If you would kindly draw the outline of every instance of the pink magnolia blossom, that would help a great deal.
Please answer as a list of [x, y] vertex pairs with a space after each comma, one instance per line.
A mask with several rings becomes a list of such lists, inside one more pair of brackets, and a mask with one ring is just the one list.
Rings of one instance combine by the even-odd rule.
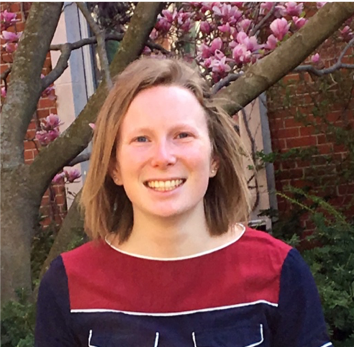
[[2, 87], [1, 90], [1, 97], [5, 98], [7, 93], [6, 94], [6, 90], [5, 87]]
[[56, 128], [60, 125], [62, 124], [57, 114], [51, 114], [45, 118], [42, 122], [41, 125], [42, 129], [48, 131]]
[[278, 40], [272, 33], [268, 38], [266, 43], [264, 47], [264, 48], [270, 50], [274, 50], [277, 46]]
[[204, 13], [208, 11], [212, 11], [212, 9], [214, 6], [218, 6], [219, 4], [219, 2], [202, 2], [201, 12]]
[[94, 131], [96, 127], [95, 123], [89, 123], [89, 125]]
[[16, 13], [9, 12], [6, 10], [2, 12], [0, 12], [0, 14], [1, 30], [5, 30], [9, 27], [15, 23], [19, 21], [20, 20], [16, 19]]
[[246, 18], [247, 19], [243, 19], [240, 23], [239, 21], [238, 26], [240, 28], [240, 32], [241, 31], [247, 32], [251, 26], [252, 22], [251, 20]]
[[205, 59], [203, 63], [203, 65], [205, 68], [209, 68], [211, 65], [214, 58], [208, 57], [210, 58]]
[[149, 36], [151, 40], [156, 40], [158, 38], [159, 34], [158, 30], [155, 28], [153, 28]]
[[52, 183], [57, 184], [62, 182], [64, 178], [65, 182], [63, 183], [72, 183], [77, 179], [81, 177], [81, 174], [79, 170], [75, 169], [64, 169], [62, 173], [56, 174], [52, 180]]
[[285, 4], [285, 10], [286, 14], [290, 15], [291, 16], [295, 16], [299, 17], [303, 10], [303, 3], [296, 4], [298, 3], [295, 2], [289, 2]]
[[316, 6], [318, 10], [319, 9], [323, 7], [327, 2], [316, 2]]
[[344, 41], [349, 42], [354, 36], [353, 32], [349, 26], [345, 26], [341, 31], [340, 29], [340, 33]]
[[56, 184], [61, 183], [65, 176], [65, 173], [63, 172], [60, 173], [55, 175], [53, 179], [52, 178], [52, 183]]
[[226, 57], [224, 56], [221, 60], [215, 59], [212, 61], [210, 67], [211, 67], [213, 72], [218, 73], [223, 75], [231, 70], [231, 68], [226, 62]]
[[227, 22], [228, 23], [221, 25], [223, 26], [218, 26], [218, 28], [221, 32], [225, 33], [229, 33], [231, 29], [229, 23]]
[[242, 12], [235, 6], [231, 6], [230, 4], [220, 3], [216, 4], [212, 9], [216, 15], [222, 18], [225, 23], [228, 22], [231, 24], [235, 24], [242, 15]]
[[17, 43], [7, 42], [3, 45], [3, 47], [7, 53], [11, 53], [15, 52], [18, 46], [18, 44]]
[[43, 130], [41, 131], [37, 131], [36, 136], [36, 138], [42, 146], [46, 146], [47, 145], [56, 139], [59, 135], [60, 134], [58, 129], [54, 129], [47, 131]]
[[213, 53], [208, 46], [204, 43], [200, 45], [198, 49], [198, 57], [204, 59], [206, 59], [210, 57]]
[[252, 53], [248, 50], [247, 50], [246, 46], [242, 44], [239, 44], [233, 49], [232, 53], [233, 55], [233, 59], [239, 64], [249, 63], [251, 60], [251, 55]]
[[148, 46], [145, 46], [142, 53], [144, 55], [150, 55], [152, 51], [151, 50]]
[[170, 23], [172, 23], [175, 19], [177, 15], [176, 11], [172, 12], [171, 12], [168, 10], [163, 10], [162, 13], [164, 18]]
[[180, 28], [183, 32], [188, 33], [190, 31], [194, 24], [191, 20], [192, 19], [188, 18], [184, 20], [183, 21], [180, 25]]
[[240, 32], [237, 34], [237, 38], [236, 38], [239, 44], [241, 44], [245, 45], [246, 49], [252, 52], [253, 52], [259, 49], [260, 47], [260, 46], [257, 41], [257, 38], [254, 36], [250, 37], [244, 32]]
[[280, 18], [282, 19], [276, 19], [270, 24], [270, 28], [272, 32], [277, 39], [281, 41], [288, 32], [290, 27], [290, 25], [285, 18]]
[[285, 6], [281, 5], [277, 5], [276, 4], [275, 9], [274, 15], [278, 18], [278, 17], [282, 17], [286, 15], [286, 10]]
[[274, 4], [274, 2], [263, 2], [262, 4], [261, 2], [260, 8], [264, 10], [270, 11], [272, 8]]
[[211, 27], [209, 23], [206, 21], [202, 21], [200, 24], [200, 31], [204, 34], [208, 35], [211, 31]]
[[311, 58], [312, 63], [316, 63], [315, 64], [319, 62], [320, 60], [320, 55], [317, 53], [311, 57]]
[[220, 37], [216, 38], [211, 42], [211, 44], [210, 49], [213, 54], [217, 49], [220, 50], [221, 50], [222, 46], [222, 42], [223, 43], [221, 38]]
[[157, 22], [155, 26], [156, 30], [167, 33], [171, 27], [171, 23], [164, 17], [160, 17]]
[[18, 34], [8, 31], [3, 30], [2, 33], [1, 37], [6, 41], [13, 42], [17, 42], [19, 39], [22, 33], [23, 32], [17, 33]]
[[300, 17], [293, 16], [295, 17], [292, 17], [294, 23], [297, 29], [299, 29], [303, 27], [307, 22], [308, 20], [302, 17], [298, 18]]
[[70, 169], [72, 170], [64, 170], [66, 179], [67, 179], [67, 182], [72, 183], [77, 179], [81, 177], [81, 174], [79, 170], [75, 169]]

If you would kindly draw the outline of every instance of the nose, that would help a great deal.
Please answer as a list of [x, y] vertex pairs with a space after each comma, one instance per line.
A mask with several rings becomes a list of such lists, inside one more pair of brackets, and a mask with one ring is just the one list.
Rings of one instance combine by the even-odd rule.
[[175, 164], [176, 162], [176, 156], [174, 152], [173, 145], [167, 140], [162, 140], [160, 141], [155, 143], [153, 150], [151, 163], [153, 167], [159, 167], [164, 168]]

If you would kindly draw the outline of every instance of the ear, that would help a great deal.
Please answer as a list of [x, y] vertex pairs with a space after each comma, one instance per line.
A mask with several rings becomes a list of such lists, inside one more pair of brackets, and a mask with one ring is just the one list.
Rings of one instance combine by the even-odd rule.
[[219, 168], [219, 159], [215, 156], [214, 156], [211, 161], [209, 177], [211, 178], [216, 176], [217, 172]]
[[108, 170], [109, 174], [116, 185], [123, 185], [123, 184], [119, 168], [118, 164], [116, 161], [116, 160], [111, 159], [111, 161], [109, 165], [109, 169]]

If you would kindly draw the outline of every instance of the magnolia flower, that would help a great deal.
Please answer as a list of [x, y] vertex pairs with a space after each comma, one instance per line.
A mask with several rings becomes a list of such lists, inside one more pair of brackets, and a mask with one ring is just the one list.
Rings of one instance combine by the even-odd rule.
[[36, 138], [42, 146], [46, 146], [47, 145], [56, 139], [59, 135], [59, 130], [57, 129], [51, 129], [53, 130], [45, 131], [47, 130], [37, 131], [36, 134]]
[[164, 32], [168, 32], [171, 27], [171, 23], [164, 17], [160, 17], [157, 22], [155, 26], [156, 30]]
[[177, 15], [177, 14], [175, 10], [173, 13], [168, 10], [163, 10], [162, 13], [165, 19], [170, 23], [172, 23], [175, 19]]
[[209, 23], [206, 21], [202, 21], [200, 24], [200, 31], [204, 34], [208, 35], [211, 31], [211, 27]]
[[260, 47], [260, 46], [257, 41], [257, 38], [254, 36], [250, 37], [244, 32], [239, 32], [236, 39], [237, 39], [238, 43], [245, 45], [247, 49], [248, 50], [252, 52], [253, 52], [259, 49]]
[[239, 44], [232, 50], [233, 58], [238, 64], [243, 63], [247, 63], [251, 61], [251, 52], [248, 50], [247, 50], [246, 46], [242, 44]]
[[286, 14], [290, 15], [291, 16], [300, 16], [303, 10], [303, 3], [296, 4], [298, 3], [295, 2], [289, 2], [285, 4], [285, 10]]
[[352, 32], [350, 27], [349, 26], [345, 26], [341, 31], [340, 29], [340, 33], [344, 41], [349, 42], [354, 36], [353, 32]]
[[274, 50], [277, 46], [278, 40], [272, 33], [268, 38], [266, 43], [264, 47], [265, 48], [269, 50]]
[[211, 67], [213, 72], [217, 73], [224, 74], [230, 71], [231, 69], [231, 68], [226, 62], [226, 57], [224, 56], [221, 60], [215, 59], [212, 61], [210, 67]]
[[212, 9], [216, 15], [222, 17], [224, 22], [228, 22], [232, 24], [236, 23], [238, 19], [242, 16], [242, 12], [235, 6], [231, 6], [230, 4], [221, 3], [217, 3], [219, 4], [213, 6]]
[[65, 176], [65, 174], [63, 171], [62, 173], [56, 174], [52, 180], [52, 183], [56, 184], [61, 182]]
[[249, 19], [243, 19], [242, 21], [238, 23], [238, 27], [240, 28], [240, 32], [241, 31], [247, 32], [249, 29], [252, 23], [253, 22]]
[[57, 128], [61, 123], [59, 118], [58, 115], [54, 114], [51, 114], [45, 118], [41, 124], [42, 129], [45, 130], [51, 130]]
[[319, 62], [320, 60], [320, 55], [317, 53], [311, 57], [311, 58], [312, 63], [316, 63], [315, 64]]
[[17, 43], [7, 42], [2, 46], [4, 48], [7, 53], [11, 53], [15, 52], [18, 46], [18, 44]]
[[65, 183], [72, 183], [77, 179], [81, 177], [81, 174], [79, 170], [75, 169], [64, 169], [62, 173], [56, 174], [52, 180], [52, 183], [57, 184], [57, 183], [61, 183], [63, 179], [65, 179]]
[[272, 8], [274, 4], [274, 2], [263, 2], [262, 4], [261, 2], [260, 8], [264, 10], [270, 11]]
[[6, 41], [13, 42], [17, 42], [19, 39], [22, 33], [23, 32], [17, 33], [18, 34], [8, 31], [3, 30], [2, 33], [1, 38], [2, 38]]
[[308, 20], [302, 17], [300, 17], [300, 18], [295, 16], [292, 18], [295, 25], [297, 29], [299, 29], [303, 27], [307, 22]]
[[2, 87], [1, 90], [1, 97], [6, 97], [6, 91], [5, 87]]
[[204, 59], [206, 59], [210, 57], [213, 53], [208, 46], [204, 43], [203, 44], [202, 43], [198, 49], [198, 57]]
[[227, 21], [227, 23], [221, 26], [218, 26], [218, 28], [221, 32], [225, 33], [229, 33], [231, 29], [229, 24]]
[[222, 47], [222, 43], [223, 43], [221, 38], [217, 37], [219, 38], [214, 39], [211, 43], [210, 49], [213, 54], [218, 48], [219, 51]]
[[280, 18], [282, 19], [276, 19], [270, 24], [270, 28], [276, 38], [281, 41], [288, 32], [290, 27], [290, 25], [285, 18]]
[[142, 53], [144, 55], [150, 55], [151, 51], [152, 52], [150, 48], [147, 46], [145, 46]]
[[67, 182], [72, 183], [77, 179], [81, 177], [81, 174], [79, 170], [75, 169], [70, 169], [72, 170], [64, 170], [65, 175]]
[[89, 125], [94, 131], [96, 127], [95, 123], [89, 123], [88, 125]]
[[9, 12], [6, 10], [2, 12], [0, 12], [0, 14], [1, 30], [5, 30], [6, 29], [15, 23], [19, 21], [19, 20], [16, 19], [16, 13]]

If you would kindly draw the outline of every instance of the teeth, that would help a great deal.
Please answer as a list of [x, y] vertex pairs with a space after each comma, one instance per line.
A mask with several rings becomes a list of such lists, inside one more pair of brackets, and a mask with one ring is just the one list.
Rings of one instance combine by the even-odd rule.
[[179, 186], [183, 183], [183, 180], [179, 179], [181, 180], [158, 181], [151, 181], [147, 182], [147, 185], [151, 188], [161, 191], [172, 190]]

